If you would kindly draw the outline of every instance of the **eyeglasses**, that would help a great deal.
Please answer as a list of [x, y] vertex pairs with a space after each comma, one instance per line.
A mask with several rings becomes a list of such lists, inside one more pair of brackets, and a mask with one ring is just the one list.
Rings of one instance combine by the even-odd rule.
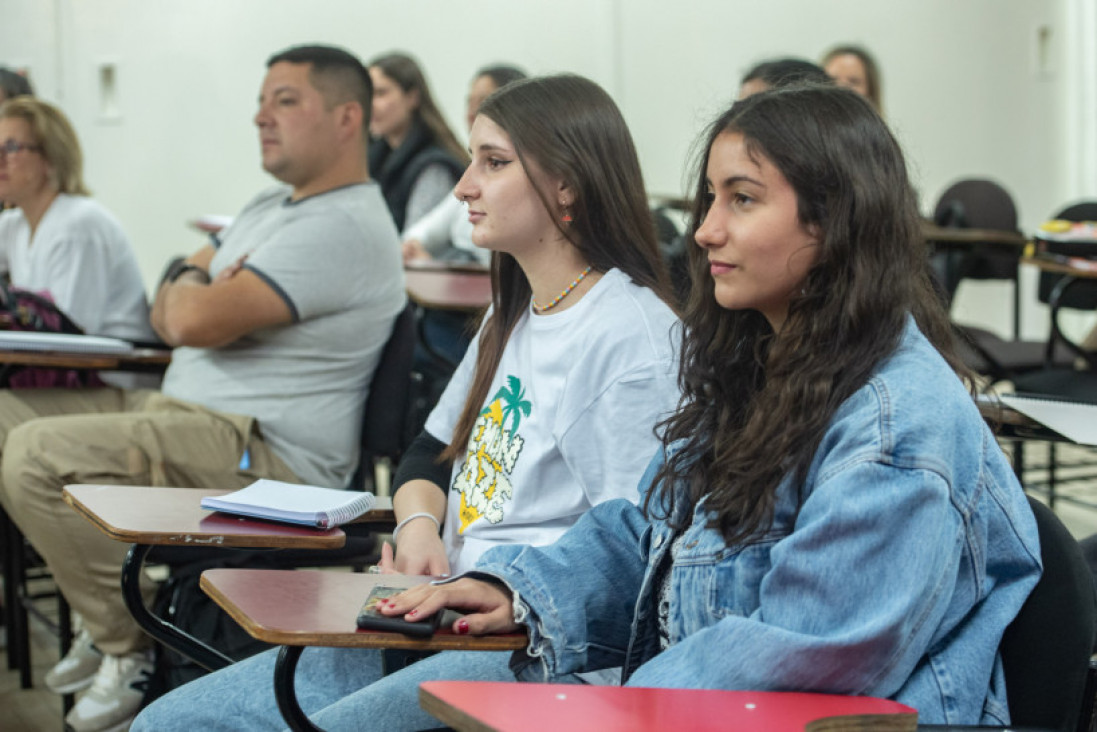
[[22, 151], [40, 152], [42, 146], [25, 143], [21, 143], [10, 139], [0, 146], [0, 159], [5, 159], [8, 155], [13, 155]]

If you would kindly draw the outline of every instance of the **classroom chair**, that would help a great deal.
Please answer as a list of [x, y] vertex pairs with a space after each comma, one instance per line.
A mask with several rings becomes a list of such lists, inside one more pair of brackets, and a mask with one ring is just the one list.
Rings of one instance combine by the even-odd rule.
[[[382, 462], [395, 466], [421, 426], [420, 377], [412, 368], [417, 335], [415, 307], [409, 302], [395, 321], [372, 378], [363, 416], [359, 465], [349, 485], [350, 490], [373, 490], [377, 481], [377, 470]], [[351, 524], [343, 527], [347, 536], [344, 548], [331, 550], [244, 550], [229, 552], [222, 548], [171, 546], [153, 546], [146, 559], [147, 563], [167, 565], [170, 573], [153, 604], [154, 611], [168, 623], [183, 627], [194, 614], [195, 595], [203, 604], [206, 598], [198, 589], [198, 578], [205, 569], [217, 567], [240, 567], [282, 569], [309, 567], [348, 567], [357, 573], [377, 560], [376, 534], [372, 527]], [[249, 640], [228, 617], [219, 612], [203, 620], [203, 627], [193, 629], [192, 633], [237, 660], [261, 651], [269, 646]], [[165, 649], [157, 664], [162, 686], [153, 691], [161, 693], [205, 673], [205, 669], [173, 651]]]
[[[961, 281], [965, 279], [986, 279], [1009, 280], [1013, 282], [1012, 337], [1007, 340], [986, 329], [973, 326], [956, 324], [961, 357], [970, 368], [993, 381], [1014, 380], [1017, 376], [1043, 368], [1047, 355], [1045, 342], [1021, 340], [1019, 336], [1020, 316], [1019, 264], [1022, 250], [975, 251], [965, 248], [945, 250], [935, 253], [932, 259], [934, 270], [944, 291], [946, 302], [950, 304]], [[1016, 207], [1008, 191], [993, 181], [981, 179], [965, 179], [952, 184], [939, 198], [934, 213], [934, 222], [942, 227], [984, 229], [996, 231], [1017, 232], [1018, 217]], [[1069, 364], [1072, 356], [1068, 350], [1060, 346], [1054, 349], [1050, 357], [1059, 365]]]
[[1006, 629], [1000, 647], [1005, 673], [1008, 702], [1013, 725], [1066, 732], [1088, 732], [1093, 721], [1095, 695], [1097, 691], [1097, 669], [1090, 660], [1097, 628], [1097, 599], [1090, 570], [1079, 545], [1062, 523], [1047, 506], [1030, 497], [1029, 502], [1035, 516], [1039, 534], [1043, 573], [1036, 586], [1014, 620]]
[[[1012, 197], [1002, 186], [991, 180], [972, 178], [958, 181], [949, 186], [939, 198], [935, 207], [933, 220], [939, 227], [971, 228], [1013, 232], [1017, 231], [1018, 214]], [[970, 247], [959, 250], [948, 250], [936, 253], [933, 260], [949, 303], [962, 279], [989, 279], [1012, 280], [1014, 284], [1014, 322], [1018, 321], [1019, 299], [1017, 293], [1018, 271], [1020, 252], [992, 251], [973, 251]]]
[[[1040, 368], [1018, 375], [1012, 379], [1016, 391], [1045, 396], [1055, 399], [1097, 403], [1097, 355], [1086, 352], [1063, 333], [1058, 324], [1059, 309], [1063, 307], [1089, 311], [1097, 310], [1097, 280], [1041, 271], [1038, 295], [1039, 300], [1052, 306], [1049, 336], [1043, 346], [1044, 358]], [[1049, 446], [1046, 482], [1030, 483], [1031, 487], [1045, 487], [1052, 508], [1057, 500], [1056, 487], [1070, 480], [1091, 480], [1094, 473], [1085, 471], [1096, 464], [1091, 460], [1083, 460], [1068, 464], [1063, 463], [1056, 445], [1052, 442]], [[1073, 221], [1097, 220], [1097, 200], [1068, 206], [1057, 212], [1052, 218]], [[1086, 244], [1073, 245], [1081, 248], [1077, 251], [1070, 249], [1071, 245], [1065, 244], [1066, 249], [1059, 252], [1065, 254], [1087, 254]], [[1063, 479], [1060, 468], [1076, 469], [1073, 478]], [[1088, 369], [1079, 369], [1075, 367], [1075, 360], [1086, 362]]]

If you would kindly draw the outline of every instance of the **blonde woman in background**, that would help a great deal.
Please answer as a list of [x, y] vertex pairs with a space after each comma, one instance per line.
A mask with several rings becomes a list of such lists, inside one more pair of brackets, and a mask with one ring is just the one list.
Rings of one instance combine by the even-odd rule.
[[0, 214], [0, 270], [8, 273], [12, 285], [49, 295], [60, 309], [88, 334], [105, 335], [136, 341], [156, 340], [150, 325], [146, 294], [134, 252], [117, 218], [91, 198], [82, 177], [82, 152], [76, 135], [66, 116], [54, 106], [30, 96], [19, 96], [0, 105], [0, 198], [13, 208]]

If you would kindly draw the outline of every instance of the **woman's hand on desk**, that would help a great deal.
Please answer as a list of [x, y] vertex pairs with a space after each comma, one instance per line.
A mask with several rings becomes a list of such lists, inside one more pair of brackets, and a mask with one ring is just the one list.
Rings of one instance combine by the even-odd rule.
[[417, 521], [408, 524], [400, 531], [399, 545], [394, 554], [393, 547], [387, 543], [382, 548], [381, 560], [378, 565], [382, 572], [396, 572], [411, 575], [449, 576], [450, 567], [443, 543], [436, 527], [429, 521]]
[[503, 585], [467, 578], [463, 578], [443, 585], [421, 585], [408, 590], [392, 598], [380, 607], [381, 613], [387, 616], [405, 615], [408, 620], [413, 621], [430, 616], [447, 608], [451, 608], [468, 613], [454, 622], [453, 633], [477, 635], [516, 632], [520, 627], [513, 618], [513, 600], [508, 590]]

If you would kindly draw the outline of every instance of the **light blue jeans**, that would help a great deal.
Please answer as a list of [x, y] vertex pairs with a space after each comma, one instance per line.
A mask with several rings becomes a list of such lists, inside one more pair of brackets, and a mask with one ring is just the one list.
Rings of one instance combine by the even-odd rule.
[[[444, 652], [422, 660], [387, 676], [382, 676], [379, 650], [308, 647], [302, 654], [296, 670], [295, 687], [300, 706], [315, 724], [330, 732], [373, 729], [391, 732], [437, 728], [445, 726], [418, 706], [418, 684], [430, 680], [515, 681], [509, 666], [510, 652]], [[182, 686], [154, 702], [139, 715], [131, 727], [131, 732], [153, 731], [262, 730], [285, 729], [285, 723], [277, 707], [273, 687], [277, 649], [263, 653]]]

